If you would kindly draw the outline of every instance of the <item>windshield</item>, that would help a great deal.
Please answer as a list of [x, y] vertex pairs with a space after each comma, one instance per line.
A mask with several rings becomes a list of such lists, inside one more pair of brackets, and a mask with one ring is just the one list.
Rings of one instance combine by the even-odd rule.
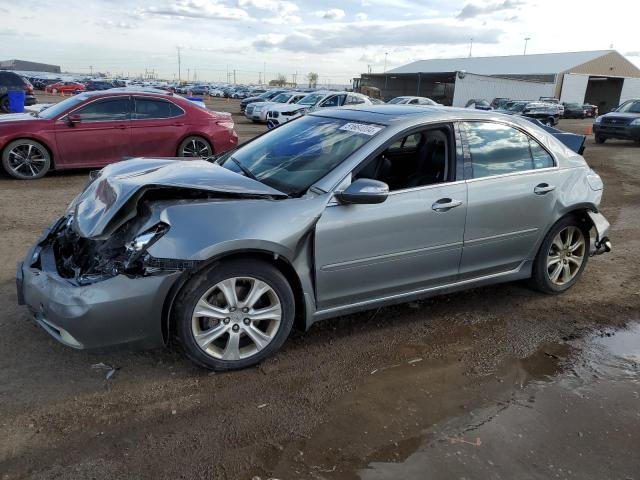
[[384, 127], [376, 125], [350, 122], [346, 120], [309, 115], [284, 124], [233, 152], [220, 158], [218, 163], [232, 171], [253, 177], [261, 182], [290, 195], [297, 195], [303, 193], [313, 184], [323, 177], [368, 141]]
[[406, 99], [406, 97], [398, 97], [394, 98], [387, 103], [391, 104], [398, 104], [404, 102]]
[[274, 97], [272, 100], [275, 103], [285, 103], [291, 98], [292, 94], [283, 93]]
[[631, 101], [625, 103], [619, 107], [616, 111], [622, 113], [640, 113], [640, 101]]
[[79, 104], [88, 98], [88, 96], [81, 94], [70, 98], [46, 108], [38, 113], [39, 117], [47, 119], [52, 119], [59, 115], [63, 113], [67, 110]]
[[304, 97], [296, 103], [306, 105], [314, 105], [324, 98], [326, 96], [323, 94], [311, 94]]

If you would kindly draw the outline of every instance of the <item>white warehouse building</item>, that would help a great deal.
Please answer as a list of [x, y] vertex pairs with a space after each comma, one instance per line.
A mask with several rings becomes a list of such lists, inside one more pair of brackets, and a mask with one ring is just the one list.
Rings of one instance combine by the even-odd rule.
[[360, 78], [354, 80], [354, 90], [367, 92], [365, 87], [377, 87], [385, 99], [403, 95], [426, 96], [443, 104], [464, 107], [470, 99], [484, 99], [489, 101], [497, 97], [527, 100], [536, 100], [542, 97], [558, 97], [562, 102], [575, 103], [590, 103], [598, 106], [600, 112], [604, 113], [631, 98], [640, 98], [640, 69], [615, 50], [592, 51], [487, 57], [421, 60], [393, 69], [381, 74], [362, 74]]

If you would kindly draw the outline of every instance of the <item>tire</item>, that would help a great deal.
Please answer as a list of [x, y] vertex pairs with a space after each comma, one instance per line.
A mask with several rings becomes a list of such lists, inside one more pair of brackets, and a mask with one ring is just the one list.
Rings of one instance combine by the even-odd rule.
[[[188, 358], [200, 366], [217, 371], [242, 369], [257, 364], [280, 349], [292, 330], [295, 313], [295, 303], [292, 289], [283, 274], [273, 266], [265, 262], [247, 259], [220, 262], [188, 281], [177, 297], [171, 315], [177, 342]], [[196, 316], [196, 307], [212, 313], [218, 318], [206, 316]], [[265, 289], [265, 293], [260, 294], [251, 300], [251, 291]], [[227, 302], [228, 294], [233, 291], [234, 301]], [[269, 310], [277, 313], [261, 313]], [[230, 288], [232, 284], [236, 285], [235, 289]]]
[[180, 157], [206, 158], [212, 156], [214, 152], [210, 142], [202, 137], [198, 136], [189, 136], [182, 141], [178, 147], [177, 154]]
[[3, 151], [1, 161], [3, 169], [7, 174], [14, 178], [22, 180], [33, 180], [43, 177], [51, 169], [51, 157], [47, 148], [42, 144], [34, 140], [28, 139], [18, 139], [8, 144]]
[[[552, 294], [560, 294], [572, 287], [578, 281], [588, 262], [590, 249], [590, 242], [589, 229], [576, 216], [566, 216], [561, 219], [549, 230], [542, 243], [534, 262], [531, 280], [532, 286], [543, 293]], [[560, 271], [555, 280], [553, 277], [559, 267]], [[570, 237], [566, 236], [568, 232], [572, 232]], [[570, 244], [573, 249], [567, 248]], [[580, 245], [577, 249], [574, 245]]]
[[548, 118], [543, 121], [543, 123], [547, 126], [552, 127], [554, 126], [554, 122], [553, 118]]
[[6, 95], [0, 98], [0, 110], [4, 113], [8, 113], [10, 112], [9, 103], [9, 99], [7, 95]]
[[599, 135], [596, 134], [595, 137], [595, 143], [598, 144], [604, 144], [606, 140], [606, 137]]

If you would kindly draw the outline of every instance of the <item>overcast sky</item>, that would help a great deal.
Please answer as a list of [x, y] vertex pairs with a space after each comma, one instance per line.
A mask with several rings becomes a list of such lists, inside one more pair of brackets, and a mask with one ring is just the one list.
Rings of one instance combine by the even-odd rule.
[[0, 59], [16, 58], [58, 64], [66, 71], [89, 73], [89, 69], [134, 75], [152, 69], [169, 80], [178, 75], [177, 46], [181, 47], [183, 80], [188, 74], [202, 80], [223, 81], [234, 68], [238, 82], [257, 82], [261, 72], [266, 70], [268, 79], [279, 73], [287, 74], [290, 80], [297, 71], [300, 82], [310, 70], [319, 72], [321, 82], [345, 83], [371, 66], [373, 72], [383, 72], [386, 51], [389, 69], [419, 59], [469, 56], [469, 39], [473, 38], [473, 56], [522, 54], [525, 37], [530, 37], [526, 53], [541, 53], [615, 48], [640, 65], [640, 44], [637, 33], [638, 0], [617, 0], [604, 3], [600, 0], [500, 0], [494, 1], [412, 0], [65, 0], [58, 2], [40, 0], [0, 0]]

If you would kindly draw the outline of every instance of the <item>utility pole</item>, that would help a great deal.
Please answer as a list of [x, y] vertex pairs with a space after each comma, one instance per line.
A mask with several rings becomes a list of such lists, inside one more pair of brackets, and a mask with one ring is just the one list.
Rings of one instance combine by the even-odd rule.
[[259, 74], [258, 85], [262, 85], [262, 72], [258, 72]]
[[235, 86], [236, 83], [236, 69], [233, 69], [233, 82]]
[[387, 66], [387, 62], [388, 52], [385, 52], [384, 68], [383, 73], [386, 73]]
[[176, 46], [177, 50], [178, 68], [178, 81], [180, 84], [181, 80], [181, 48], [180, 46]]
[[91, 65], [89, 66], [90, 70], [90, 75], [93, 76], [93, 66]]
[[266, 70], [266, 62], [267, 61], [263, 62], [263, 77], [265, 85], [267, 83]]
[[469, 58], [473, 57], [472, 56], [472, 51], [473, 43], [474, 39], [472, 37], [470, 40], [469, 54]]
[[190, 81], [190, 68], [188, 68], [187, 71], [187, 83], [191, 82]]
[[524, 40], [525, 40], [524, 49], [523, 55], [526, 55], [527, 45], [528, 41], [532, 38], [528, 37], [525, 37]]

